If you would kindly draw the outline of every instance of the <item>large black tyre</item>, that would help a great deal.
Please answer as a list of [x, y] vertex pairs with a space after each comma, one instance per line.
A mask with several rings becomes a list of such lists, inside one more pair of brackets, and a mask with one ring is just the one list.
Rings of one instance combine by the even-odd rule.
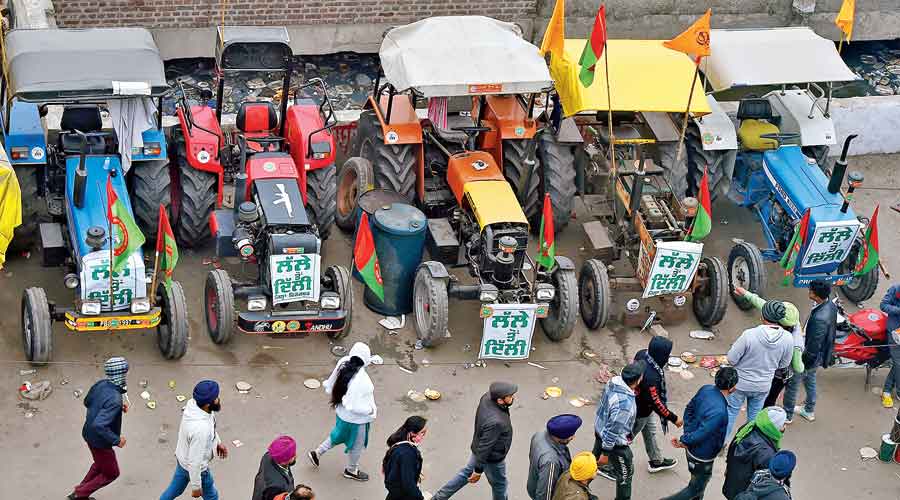
[[611, 296], [609, 279], [606, 265], [598, 259], [588, 259], [583, 264], [579, 277], [579, 302], [581, 317], [587, 327], [592, 330], [604, 327], [609, 320]]
[[226, 344], [231, 340], [234, 328], [235, 317], [233, 284], [227, 272], [221, 269], [216, 269], [208, 272], [205, 284], [204, 299], [204, 306], [207, 330], [211, 340], [217, 345]]
[[[534, 166], [526, 165], [526, 150], [530, 139], [509, 139], [502, 142], [503, 160], [503, 173], [512, 187], [514, 192], [519, 196], [523, 211], [529, 220], [540, 217], [541, 206], [540, 177]], [[527, 183], [527, 188], [522, 184]]]
[[418, 340], [426, 347], [432, 347], [437, 345], [445, 338], [448, 326], [449, 307], [447, 285], [444, 280], [433, 277], [427, 266], [423, 264], [418, 268], [414, 281], [414, 295], [413, 300], [415, 319], [415, 326]]
[[657, 143], [657, 149], [660, 161], [660, 165], [664, 170], [664, 177], [676, 195], [680, 199], [684, 198], [688, 192], [688, 171], [687, 154], [683, 150], [680, 160], [676, 160], [678, 145], [677, 141], [672, 143]]
[[[855, 304], [861, 303], [871, 298], [875, 293], [879, 284], [880, 274], [880, 268], [876, 266], [868, 272], [858, 277], [854, 276], [849, 282], [839, 287], [841, 292], [847, 299]], [[842, 262], [838, 269], [838, 274], [848, 274], [852, 273], [860, 259], [860, 252], [866, 242], [858, 241], [851, 249], [851, 255]]]
[[52, 324], [48, 302], [44, 290], [37, 287], [32, 287], [25, 290], [22, 298], [20, 319], [24, 351], [27, 360], [36, 365], [43, 365], [50, 361], [52, 354]]
[[333, 285], [333, 291], [337, 292], [341, 301], [341, 308], [346, 311], [346, 317], [343, 329], [336, 332], [328, 332], [327, 335], [331, 340], [338, 340], [344, 338], [350, 333], [352, 326], [353, 304], [353, 293], [349, 270], [343, 266], [336, 265], [327, 267], [325, 273], [326, 278], [330, 279]]
[[354, 232], [356, 224], [356, 215], [357, 203], [360, 196], [369, 190], [374, 189], [374, 171], [370, 161], [360, 157], [351, 157], [343, 165], [338, 175], [336, 199], [336, 206], [335, 221], [339, 228], [348, 232]]
[[[537, 151], [537, 155], [540, 162], [540, 170], [543, 175], [543, 191], [540, 195], [541, 202], [545, 193], [549, 193], [553, 209], [555, 233], [559, 233], [568, 225], [574, 205], [576, 192], [574, 147], [572, 145], [562, 144], [550, 133], [540, 135]], [[537, 234], [540, 227], [541, 214], [539, 209], [537, 214], [532, 215], [529, 220], [533, 233]]]
[[132, 165], [132, 205], [139, 227], [144, 234], [148, 243], [156, 240], [159, 215], [159, 206], [162, 205], [168, 212], [171, 204], [171, 177], [168, 160], [138, 162]]
[[171, 188], [178, 191], [174, 197], [178, 202], [178, 206], [173, 208], [172, 212], [178, 216], [174, 222], [176, 235], [180, 244], [186, 247], [197, 247], [210, 238], [209, 217], [216, 205], [217, 199], [217, 186], [218, 180], [215, 174], [199, 170], [191, 166], [187, 161], [185, 148], [183, 140], [176, 134], [176, 157], [175, 164], [178, 182]]
[[168, 289], [163, 283], [159, 283], [158, 290], [159, 303], [161, 310], [161, 320], [157, 328], [157, 341], [160, 352], [165, 359], [172, 360], [181, 359], [185, 354], [188, 347], [189, 327], [186, 300], [183, 289], [179, 282], [173, 280]]
[[764, 294], [767, 286], [767, 277], [764, 260], [758, 247], [752, 243], [744, 241], [740, 241], [732, 247], [728, 260], [728, 270], [729, 290], [733, 299], [741, 310], [748, 310], [753, 307], [750, 302], [735, 295], [734, 291], [736, 287], [741, 287], [752, 293], [759, 295]]
[[697, 278], [704, 279], [704, 285], [698, 288], [693, 297], [692, 307], [696, 318], [703, 327], [709, 328], [721, 322], [727, 310], [728, 278], [725, 267], [721, 260], [715, 257], [703, 257], [697, 273]]
[[578, 314], [578, 286], [575, 270], [557, 268], [552, 277], [556, 290], [553, 300], [550, 304], [547, 316], [539, 320], [545, 334], [551, 341], [558, 342], [570, 337], [573, 331]]
[[27, 251], [33, 246], [38, 237], [39, 220], [38, 215], [38, 173], [41, 168], [31, 165], [14, 168], [19, 185], [21, 196], [21, 225], [14, 229], [13, 238], [10, 243], [7, 252], [9, 253]]
[[708, 172], [710, 196], [711, 200], [715, 201], [721, 191], [726, 191], [730, 184], [730, 179], [725, 179], [728, 161], [733, 162], [733, 158], [729, 159], [731, 155], [736, 153], [732, 150], [704, 150], [699, 129], [693, 124], [688, 127], [685, 139], [685, 157], [687, 172], [687, 196], [698, 197], [700, 186], [704, 171]]
[[[374, 113], [364, 113], [359, 120], [375, 121], [359, 128], [360, 152], [359, 156], [369, 160], [373, 167], [376, 187], [394, 190], [404, 196], [412, 202], [415, 198], [415, 192], [417, 175], [416, 168], [419, 144], [386, 144], [383, 131]], [[368, 135], [362, 135], [367, 131]]]
[[307, 206], [310, 211], [311, 218], [317, 225], [320, 237], [324, 240], [328, 238], [335, 220], [337, 184], [336, 177], [336, 166], [332, 164], [322, 168], [309, 171], [307, 177]]

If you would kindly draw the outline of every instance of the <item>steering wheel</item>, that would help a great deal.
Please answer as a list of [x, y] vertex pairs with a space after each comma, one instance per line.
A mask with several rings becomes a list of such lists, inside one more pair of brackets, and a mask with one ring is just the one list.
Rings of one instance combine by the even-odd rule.
[[466, 135], [475, 134], [483, 132], [487, 132], [493, 130], [489, 127], [475, 126], [463, 126], [461, 127], [452, 127], [451, 130], [453, 131], [457, 131], [465, 133]]
[[785, 141], [798, 139], [802, 136], [798, 133], [770, 133], [766, 134], [761, 134], [759, 137], [763, 139], [775, 140], [781, 143]]

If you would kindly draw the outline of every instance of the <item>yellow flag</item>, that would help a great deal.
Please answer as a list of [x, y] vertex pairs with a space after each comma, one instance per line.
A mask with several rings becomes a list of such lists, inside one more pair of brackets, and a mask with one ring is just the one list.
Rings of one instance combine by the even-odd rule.
[[549, 52], [555, 57], [562, 58], [564, 49], [565, 31], [565, 0], [557, 0], [551, 17], [544, 35], [540, 50], [542, 56]]
[[21, 194], [19, 184], [13, 169], [6, 159], [5, 153], [0, 150], [0, 269], [3, 268], [7, 249], [14, 235], [14, 229], [22, 224], [21, 209]]
[[841, 8], [835, 20], [835, 24], [843, 33], [847, 41], [849, 42], [852, 36], [855, 12], [855, 0], [843, 0]]
[[671, 40], [662, 43], [664, 46], [670, 49], [682, 52], [698, 58], [710, 55], [710, 30], [711, 8], [705, 14], [686, 30]]

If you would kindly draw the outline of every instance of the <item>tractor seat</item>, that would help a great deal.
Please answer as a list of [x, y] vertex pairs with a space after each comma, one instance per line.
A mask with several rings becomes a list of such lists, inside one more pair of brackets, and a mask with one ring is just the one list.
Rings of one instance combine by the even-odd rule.
[[773, 124], [765, 121], [754, 119], [742, 119], [738, 132], [738, 136], [741, 144], [746, 150], [759, 151], [773, 150], [778, 148], [778, 141], [774, 139], [770, 139], [759, 137], [762, 135], [779, 133], [779, 128]]
[[278, 118], [276, 109], [273, 103], [264, 101], [254, 101], [252, 102], [242, 102], [238, 109], [236, 120], [236, 126], [240, 133], [247, 141], [248, 148], [255, 151], [262, 150], [260, 144], [253, 142], [253, 138], [265, 138], [276, 137], [272, 132], [278, 125]]
[[[99, 105], [69, 105], [64, 108], [60, 123], [60, 131], [58, 136], [59, 148], [68, 155], [81, 153], [82, 138], [74, 130], [84, 133], [102, 132], [102, 120]], [[92, 136], [87, 138], [86, 154], [107, 154], [115, 142], [113, 133], [109, 133], [103, 136]]]
[[464, 127], [471, 127], [475, 126], [474, 121], [470, 116], [463, 116], [456, 114], [447, 116], [447, 129], [435, 126], [434, 128], [440, 138], [446, 141], [464, 145], [467, 138], [466, 134], [462, 131], [452, 130], [453, 128]]

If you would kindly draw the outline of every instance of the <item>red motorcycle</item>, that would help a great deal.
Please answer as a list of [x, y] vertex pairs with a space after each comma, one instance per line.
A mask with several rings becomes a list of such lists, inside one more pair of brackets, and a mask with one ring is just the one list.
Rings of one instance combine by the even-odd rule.
[[866, 391], [869, 387], [872, 370], [882, 367], [890, 358], [886, 328], [887, 320], [887, 315], [878, 309], [863, 309], [857, 312], [847, 315], [838, 300], [834, 299], [839, 311], [837, 330], [833, 351], [838, 363], [853, 363], [866, 366]]

